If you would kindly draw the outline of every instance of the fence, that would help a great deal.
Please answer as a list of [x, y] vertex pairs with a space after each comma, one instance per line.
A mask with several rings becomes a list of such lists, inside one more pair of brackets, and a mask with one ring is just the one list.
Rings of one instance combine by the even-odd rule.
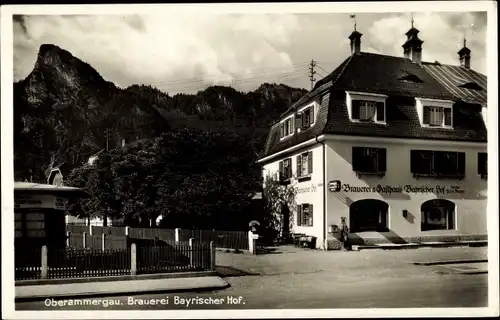
[[128, 275], [171, 272], [204, 271], [215, 270], [215, 245], [212, 241], [209, 245], [194, 242], [192, 238], [188, 243], [178, 243], [158, 242], [156, 246], [131, 244], [130, 249], [96, 249], [88, 248], [76, 249], [72, 248], [58, 249], [49, 249], [45, 246], [31, 250], [29, 259], [24, 258], [26, 251], [16, 253], [15, 280], [94, 277]]
[[216, 247], [221, 248], [235, 249], [248, 250], [249, 248], [248, 232], [240, 231], [229, 231], [207, 230], [191, 230], [179, 229], [180, 236], [179, 237], [181, 241], [185, 241], [190, 238], [199, 239], [199, 241], [208, 243], [214, 240]]
[[145, 228], [116, 227], [88, 226], [83, 226], [67, 225], [68, 247], [81, 248], [90, 248], [125, 249], [129, 247], [132, 242], [136, 242], [140, 240], [153, 240], [182, 242], [186, 242], [193, 237], [197, 242], [206, 243], [213, 241], [218, 248], [249, 250], [249, 245], [248, 232], [242, 231], [199, 230], [175, 229]]

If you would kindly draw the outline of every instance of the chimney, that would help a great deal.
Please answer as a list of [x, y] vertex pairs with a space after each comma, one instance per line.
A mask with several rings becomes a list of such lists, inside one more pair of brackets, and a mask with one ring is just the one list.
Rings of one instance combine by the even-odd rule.
[[404, 54], [405, 58], [410, 59], [412, 62], [420, 64], [422, 61], [422, 47], [423, 41], [419, 39], [418, 34], [419, 30], [414, 27], [414, 22], [412, 17], [412, 26], [410, 30], [406, 33], [407, 41], [403, 44]]
[[361, 33], [354, 30], [349, 37], [350, 41], [351, 50], [351, 54], [357, 53], [361, 52], [361, 38], [362, 34]]
[[470, 56], [471, 51], [470, 49], [466, 47], [466, 39], [464, 39], [463, 48], [459, 51], [458, 52], [460, 64], [460, 66], [466, 68], [466, 69], [470, 69], [470, 62], [471, 54]]

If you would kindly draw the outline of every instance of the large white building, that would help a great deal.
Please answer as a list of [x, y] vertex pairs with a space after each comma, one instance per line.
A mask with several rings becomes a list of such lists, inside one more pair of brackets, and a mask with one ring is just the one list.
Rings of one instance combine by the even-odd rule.
[[293, 223], [292, 232], [318, 237], [317, 247], [327, 249], [339, 248], [338, 234], [331, 232], [331, 226], [340, 225], [341, 217], [345, 217], [350, 230], [349, 239], [350, 244], [396, 243], [466, 239], [483, 239], [487, 238], [486, 219], [487, 187], [487, 139], [486, 118], [487, 80], [485, 76], [471, 69], [471, 53], [465, 42], [457, 57], [457, 65], [421, 62], [422, 42], [418, 36], [418, 30], [412, 27], [406, 34], [409, 39], [404, 43], [401, 57], [390, 56], [361, 52], [361, 33], [355, 31], [350, 35], [351, 55], [329, 75], [317, 83], [313, 89], [297, 102], [272, 125], [263, 157], [259, 160], [263, 167], [263, 176], [277, 176], [282, 183], [298, 191], [294, 203], [290, 205], [290, 219]]

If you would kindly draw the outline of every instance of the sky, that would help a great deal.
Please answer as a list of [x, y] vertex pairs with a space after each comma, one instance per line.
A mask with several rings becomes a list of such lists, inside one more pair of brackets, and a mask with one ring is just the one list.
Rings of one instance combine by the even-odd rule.
[[[309, 63], [312, 59], [317, 62], [315, 79], [319, 80], [332, 71], [350, 55], [350, 49], [348, 37], [353, 30], [353, 20], [350, 13], [219, 14], [162, 14], [136, 15], [26, 15], [14, 17], [14, 81], [23, 79], [32, 71], [40, 45], [46, 43], [54, 44], [69, 51], [76, 57], [90, 64], [106, 79], [121, 87], [137, 84], [151, 85], [165, 92], [172, 94], [181, 92], [192, 93], [214, 84], [228, 85], [242, 91], [253, 90], [264, 82], [285, 84], [310, 90]], [[420, 30], [420, 37], [423, 41], [422, 61], [459, 65], [457, 51], [462, 47], [464, 35], [472, 52], [471, 68], [486, 75], [486, 12], [413, 12], [415, 27]], [[411, 13], [351, 13], [356, 15], [357, 29], [362, 35], [361, 51], [402, 57], [406, 31], [411, 27]]]

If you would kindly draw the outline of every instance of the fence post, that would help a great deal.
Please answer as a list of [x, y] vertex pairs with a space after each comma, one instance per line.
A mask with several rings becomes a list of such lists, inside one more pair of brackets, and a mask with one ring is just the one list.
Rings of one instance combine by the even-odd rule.
[[175, 242], [179, 242], [180, 240], [180, 228], [175, 228]]
[[89, 227], [89, 235], [93, 235], [93, 231], [92, 233], [93, 229], [93, 227], [91, 224]]
[[87, 248], [87, 232], [83, 232], [83, 248]]
[[102, 233], [102, 250], [104, 251], [106, 248], [105, 244], [106, 242], [106, 234], [104, 233]]
[[215, 243], [216, 242], [212, 241], [210, 243], [211, 262], [211, 270], [214, 271], [216, 270], [216, 252]]
[[190, 249], [189, 254], [190, 262], [190, 266], [194, 266], [194, 252], [193, 243], [194, 239], [192, 238], [190, 238], [189, 241], [189, 247]]
[[136, 258], [137, 252], [136, 245], [137, 244], [133, 243], [131, 245], [131, 275], [136, 275], [137, 273], [137, 256]]
[[66, 234], [67, 239], [65, 240], [67, 240], [66, 243], [67, 247], [70, 247], [71, 243], [70, 244], [71, 231], [67, 231]]
[[43, 245], [45, 246], [42, 246], [41, 255], [41, 279], [47, 279], [48, 274], [48, 270], [47, 251], [47, 246]]
[[256, 241], [256, 235], [251, 231], [249, 231], [248, 234], [249, 248], [249, 252], [254, 255], [257, 254]]

